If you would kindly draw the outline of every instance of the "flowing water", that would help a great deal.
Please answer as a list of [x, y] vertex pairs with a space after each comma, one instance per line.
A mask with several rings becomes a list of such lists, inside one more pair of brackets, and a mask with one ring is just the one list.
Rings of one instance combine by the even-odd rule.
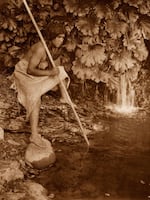
[[126, 116], [103, 118], [103, 123], [109, 127], [109, 130], [97, 133], [90, 139], [91, 146], [88, 152], [86, 152], [86, 145], [84, 142], [75, 144], [60, 143], [56, 143], [54, 148], [56, 149], [57, 161], [54, 167], [42, 172], [37, 181], [44, 185], [50, 193], [54, 193], [56, 200], [65, 199], [72, 200], [76, 199], [81, 200], [86, 199], [101, 200], [105, 199], [120, 200], [128, 200], [132, 199], [139, 200], [150, 199], [150, 126], [150, 117], [143, 117], [141, 113], [138, 113], [131, 117]]
[[116, 200], [132, 200], [130, 199], [139, 200], [150, 199], [150, 117], [146, 115], [144, 111], [137, 110], [134, 106], [134, 92], [130, 84], [125, 81], [126, 76], [122, 76], [121, 83], [122, 90], [118, 94], [117, 99], [118, 103], [115, 109], [118, 113], [114, 113], [113, 117], [109, 114], [99, 118], [98, 121], [100, 121], [108, 128], [104, 131], [100, 131], [95, 134], [94, 133], [90, 139], [91, 146], [89, 150], [87, 151], [85, 142], [73, 144], [67, 143], [55, 143], [54, 147], [56, 151], [57, 161], [53, 167], [41, 173], [37, 179], [37, 181], [45, 186], [49, 192], [55, 194], [55, 200], [101, 200], [105, 199]]
[[131, 82], [127, 75], [127, 74], [124, 73], [124, 74], [120, 76], [120, 86], [117, 91], [117, 97], [116, 106], [116, 110], [120, 112], [131, 112], [135, 110], [135, 91]]

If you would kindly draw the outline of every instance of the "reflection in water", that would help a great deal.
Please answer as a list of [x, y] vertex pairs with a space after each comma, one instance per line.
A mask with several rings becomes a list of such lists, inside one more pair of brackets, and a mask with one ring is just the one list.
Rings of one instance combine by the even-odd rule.
[[[150, 134], [149, 132], [150, 128], [149, 117], [143, 120], [136, 117], [130, 118], [121, 117], [119, 118], [105, 119], [105, 123], [110, 126], [109, 131], [97, 133], [91, 140], [91, 147], [88, 153], [84, 153], [83, 143], [71, 145], [67, 144], [55, 144], [55, 147], [57, 154], [57, 161], [55, 166], [44, 172], [39, 176], [38, 181], [44, 185], [48, 190], [56, 195], [56, 200], [70, 199], [71, 200], [78, 199], [82, 200], [86, 199], [90, 200], [91, 199], [102, 200], [106, 198], [113, 200], [132, 200], [130, 199], [141, 200], [148, 199], [150, 192]], [[60, 147], [62, 151], [57, 151]]]

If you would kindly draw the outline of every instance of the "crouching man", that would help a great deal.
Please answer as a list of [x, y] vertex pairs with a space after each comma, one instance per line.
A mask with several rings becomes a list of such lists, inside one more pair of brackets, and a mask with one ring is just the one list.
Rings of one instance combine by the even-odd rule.
[[[27, 116], [30, 122], [31, 128], [31, 132], [30, 141], [40, 146], [42, 145], [41, 135], [38, 132], [39, 113], [40, 109], [41, 101], [41, 96], [50, 90], [51, 90], [57, 86], [60, 90], [61, 94], [61, 101], [68, 103], [68, 100], [64, 89], [60, 83], [60, 79], [63, 82], [66, 88], [68, 87], [70, 80], [66, 72], [65, 71], [63, 66], [60, 66], [53, 68], [48, 58], [47, 54], [43, 45], [41, 41], [36, 42], [38, 43], [33, 44], [20, 61], [16, 64], [14, 72], [14, 81], [17, 89], [18, 97], [19, 102], [24, 106], [27, 112]], [[45, 37], [47, 45], [53, 58], [55, 62], [61, 54], [62, 50], [61, 47], [64, 41], [65, 35], [65, 30], [63, 24], [54, 24], [50, 23], [46, 29], [44, 37]]]

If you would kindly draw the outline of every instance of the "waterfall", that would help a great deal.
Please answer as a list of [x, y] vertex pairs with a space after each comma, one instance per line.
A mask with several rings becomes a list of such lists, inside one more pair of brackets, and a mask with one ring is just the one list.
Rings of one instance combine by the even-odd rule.
[[118, 88], [114, 92], [114, 90], [109, 92], [109, 90], [106, 90], [104, 94], [104, 101], [106, 105], [105, 106], [106, 108], [112, 110], [110, 111], [115, 112], [123, 114], [135, 114], [135, 112], [139, 110], [139, 108], [135, 106], [135, 91], [133, 83], [130, 78], [129, 79], [128, 73], [124, 73], [120, 75], [120, 79]]
[[120, 84], [117, 91], [117, 95], [115, 109], [116, 111], [121, 112], [127, 113], [132, 112], [136, 110], [135, 103], [135, 91], [133, 86], [130, 80], [127, 75], [127, 73], [125, 73], [120, 76]]

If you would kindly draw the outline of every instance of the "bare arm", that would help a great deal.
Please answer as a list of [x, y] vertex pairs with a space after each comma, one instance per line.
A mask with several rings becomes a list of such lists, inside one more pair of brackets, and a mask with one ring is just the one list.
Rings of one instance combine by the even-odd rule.
[[46, 68], [48, 69], [39, 69], [38, 67], [41, 61], [43, 61], [43, 59], [45, 56], [45, 52], [44, 48], [40, 45], [36, 46], [35, 46], [32, 51], [32, 55], [29, 61], [29, 63], [27, 73], [31, 75], [38, 76], [54, 76], [59, 74], [59, 72], [58, 68], [52, 69]]

